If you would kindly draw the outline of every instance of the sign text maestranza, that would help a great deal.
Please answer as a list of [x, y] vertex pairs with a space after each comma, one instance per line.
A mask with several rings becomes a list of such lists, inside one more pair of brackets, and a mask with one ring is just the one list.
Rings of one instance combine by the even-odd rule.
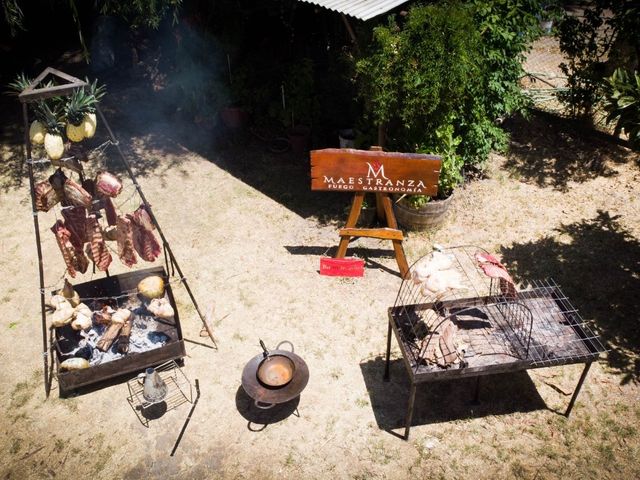
[[436, 196], [441, 160], [439, 156], [430, 155], [345, 149], [326, 149], [311, 151], [311, 190], [326, 190], [356, 192], [383, 192], [405, 194], [416, 194]]

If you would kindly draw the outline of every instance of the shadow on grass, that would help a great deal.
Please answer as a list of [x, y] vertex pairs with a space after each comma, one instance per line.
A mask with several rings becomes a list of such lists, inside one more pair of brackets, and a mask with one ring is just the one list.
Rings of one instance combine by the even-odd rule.
[[534, 113], [529, 120], [518, 117], [504, 123], [511, 136], [510, 150], [504, 167], [525, 181], [532, 182], [540, 186], [551, 187], [560, 191], [566, 191], [569, 182], [584, 182], [599, 176], [613, 176], [617, 174], [611, 167], [611, 163], [625, 163], [631, 158], [640, 159], [638, 155], [619, 145], [597, 138], [587, 130], [577, 128], [575, 123], [558, 117]]
[[300, 400], [300, 396], [284, 403], [274, 405], [266, 409], [257, 407], [253, 398], [248, 396], [241, 385], [236, 392], [235, 402], [238, 412], [248, 421], [247, 425], [247, 429], [255, 432], [264, 430], [268, 425], [280, 422], [286, 419], [292, 415], [299, 417], [297, 410]]
[[25, 165], [21, 108], [15, 96], [0, 95], [0, 109], [4, 112], [2, 115], [3, 122], [0, 128], [0, 191], [5, 192], [11, 189], [18, 188], [26, 184], [28, 187], [27, 174], [27, 170]]
[[[186, 157], [191, 154], [196, 154], [215, 164], [236, 178], [259, 191], [303, 218], [316, 217], [321, 224], [347, 219], [343, 209], [350, 204], [351, 196], [343, 193], [313, 192], [310, 188], [310, 173], [309, 154], [297, 155], [291, 153], [277, 154], [269, 151], [268, 144], [259, 140], [245, 130], [231, 130], [226, 128], [215, 115], [202, 124], [197, 124], [190, 118], [176, 112], [175, 107], [162, 101], [161, 93], [153, 93], [141, 86], [116, 90], [104, 100], [103, 110], [136, 174], [141, 177], [160, 174], [169, 169], [177, 170], [181, 175], [199, 175], [183, 165]], [[111, 161], [111, 169], [116, 173], [124, 173], [118, 161]], [[143, 159], [136, 152], [144, 153]]]
[[[417, 387], [414, 414], [412, 420], [412, 426], [445, 422], [469, 418], [480, 418], [491, 415], [503, 415], [518, 412], [526, 412], [548, 408], [527, 373], [522, 371], [506, 374], [499, 374], [483, 377], [480, 384], [479, 403], [473, 404], [476, 378], [462, 378], [453, 380], [419, 384]], [[401, 359], [392, 360], [390, 366], [390, 382], [384, 382], [383, 377], [385, 359], [379, 356], [360, 364], [360, 366], [377, 423], [380, 428], [396, 435], [392, 430], [404, 428], [409, 396], [409, 380], [403, 363]]]
[[640, 325], [637, 320], [640, 307], [640, 243], [617, 222], [617, 217], [610, 216], [607, 212], [600, 211], [595, 218], [562, 226], [556, 230], [559, 235], [535, 241], [518, 244], [502, 249], [502, 258], [516, 279], [523, 282], [532, 279], [554, 278], [586, 320], [592, 320], [610, 348], [607, 360], [610, 367], [623, 373], [622, 384], [640, 381]]

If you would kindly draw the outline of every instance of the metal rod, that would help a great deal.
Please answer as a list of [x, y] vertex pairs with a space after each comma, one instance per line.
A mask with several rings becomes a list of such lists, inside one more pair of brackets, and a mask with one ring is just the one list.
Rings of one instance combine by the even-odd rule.
[[565, 413], [565, 417], [569, 417], [578, 395], [585, 380], [591, 366], [592, 362], [587, 362], [584, 368], [575, 390]]
[[188, 425], [192, 417], [194, 411], [200, 398], [201, 392], [200, 394], [199, 380], [195, 379], [196, 398], [191, 408], [187, 418], [184, 423], [175, 443], [173, 448], [169, 456], [174, 456], [175, 453], [180, 443]]
[[411, 384], [409, 400], [407, 412], [406, 417], [405, 427], [404, 440], [409, 440], [409, 435], [413, 414], [416, 392], [416, 384], [412, 382]]
[[392, 326], [391, 321], [389, 321], [388, 326], [387, 344], [386, 357], [385, 370], [383, 379], [388, 382], [390, 378], [390, 352], [391, 346]]
[[[36, 208], [34, 175], [32, 163], [27, 162], [29, 178], [32, 211], [36, 241], [38, 260], [40, 295], [41, 316], [43, 347], [44, 378], [46, 398], [50, 395], [51, 384], [49, 380], [48, 369], [48, 354], [49, 350], [48, 345], [46, 318], [44, 283], [43, 256], [42, 252], [38, 216]], [[31, 144], [29, 134], [29, 128], [28, 107], [26, 103], [22, 103], [22, 108], [24, 124], [26, 155], [27, 159], [31, 158]]]
[[217, 349], [217, 344], [208, 326], [203, 313], [201, 311], [185, 277], [182, 272], [155, 216], [150, 205], [136, 180], [134, 173], [107, 121], [98, 104], [96, 110], [119, 154], [137, 191], [145, 206], [150, 216], [167, 251], [172, 262], [175, 267], [194, 306], [214, 345]]
[[341, 18], [346, 29], [348, 33], [355, 48], [356, 52], [359, 52], [359, 45], [354, 31], [349, 21], [344, 14], [341, 14]]

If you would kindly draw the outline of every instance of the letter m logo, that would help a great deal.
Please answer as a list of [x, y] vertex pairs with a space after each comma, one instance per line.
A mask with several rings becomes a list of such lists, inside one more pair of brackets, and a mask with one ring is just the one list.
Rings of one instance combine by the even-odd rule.
[[371, 163], [366, 161], [368, 168], [367, 177], [371, 177], [376, 178], [379, 176], [384, 179], [388, 180], [384, 173], [384, 165], [377, 161]]

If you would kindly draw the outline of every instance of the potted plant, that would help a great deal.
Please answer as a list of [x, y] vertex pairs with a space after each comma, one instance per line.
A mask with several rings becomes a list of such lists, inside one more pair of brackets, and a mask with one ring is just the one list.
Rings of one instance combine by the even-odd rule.
[[314, 94], [314, 67], [311, 59], [305, 58], [289, 68], [282, 86], [283, 102], [282, 120], [287, 130], [287, 134], [293, 153], [302, 154], [308, 149], [311, 131], [311, 122], [313, 115], [315, 101]]
[[453, 135], [454, 130], [453, 125], [449, 124], [438, 129], [435, 134], [437, 141], [437, 146], [433, 148], [419, 148], [420, 153], [435, 153], [441, 155], [442, 161], [438, 187], [438, 195], [434, 198], [423, 195], [409, 195], [398, 197], [394, 205], [394, 212], [399, 223], [405, 228], [417, 230], [425, 230], [439, 227], [445, 219], [454, 195], [455, 188], [462, 183], [463, 179], [462, 169], [464, 164], [462, 157], [456, 151], [461, 142], [461, 138]]
[[[220, 111], [220, 118], [226, 127], [232, 129], [239, 129], [244, 127], [248, 124], [249, 116], [248, 105], [250, 105], [251, 88], [249, 86], [249, 75], [245, 67], [237, 67], [232, 74], [229, 66], [229, 75], [231, 102], [223, 107]], [[230, 67], [230, 60], [228, 64]]]

